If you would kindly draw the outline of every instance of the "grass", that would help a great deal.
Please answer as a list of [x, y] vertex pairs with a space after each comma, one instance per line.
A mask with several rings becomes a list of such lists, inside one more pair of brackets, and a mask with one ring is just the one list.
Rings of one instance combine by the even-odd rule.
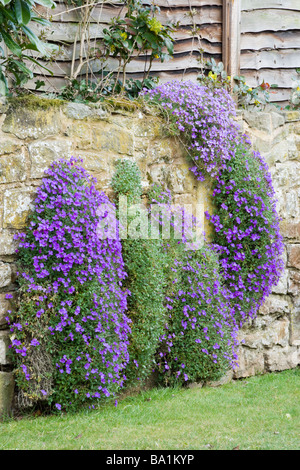
[[93, 410], [83, 410], [75, 414], [68, 414], [45, 416], [24, 416], [22, 420], [10, 419], [0, 424], [0, 450], [173, 450], [230, 450], [238, 446], [240, 450], [300, 450], [299, 428], [300, 405], [299, 398], [300, 368], [296, 369], [238, 380], [218, 388], [186, 389], [155, 389], [122, 399], [116, 408], [112, 403]]

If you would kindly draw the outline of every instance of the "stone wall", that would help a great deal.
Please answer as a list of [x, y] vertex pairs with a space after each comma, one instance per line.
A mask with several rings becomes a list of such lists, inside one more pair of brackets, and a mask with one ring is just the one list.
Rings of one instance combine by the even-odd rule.
[[[83, 166], [98, 179], [98, 188], [112, 196], [110, 184], [115, 162], [120, 158], [135, 159], [142, 173], [142, 181], [145, 191], [154, 182], [164, 182], [173, 193], [173, 203], [194, 205], [200, 202], [205, 203], [205, 210], [209, 210], [209, 188], [197, 182], [191, 172], [183, 149], [173, 137], [168, 135], [162, 122], [156, 116], [143, 114], [139, 109], [91, 107], [76, 103], [63, 104], [54, 100], [15, 100], [12, 104], [0, 103], [0, 414], [9, 410], [13, 394], [13, 376], [8, 351], [10, 333], [5, 317], [8, 309], [13, 309], [16, 293], [15, 242], [12, 236], [26, 226], [26, 220], [45, 169], [55, 160], [72, 155], [83, 158]], [[296, 367], [299, 362], [300, 336], [300, 295], [299, 291], [300, 275], [300, 232], [299, 209], [300, 185], [300, 113], [273, 113], [245, 113], [239, 117], [242, 128], [250, 134], [254, 145], [266, 158], [271, 168], [279, 201], [279, 210], [283, 219], [281, 228], [286, 241], [286, 269], [279, 283], [255, 320], [240, 332], [245, 341], [240, 352], [240, 367], [233, 377], [238, 378], [265, 372]], [[6, 293], [12, 293], [13, 299], [5, 300]]]

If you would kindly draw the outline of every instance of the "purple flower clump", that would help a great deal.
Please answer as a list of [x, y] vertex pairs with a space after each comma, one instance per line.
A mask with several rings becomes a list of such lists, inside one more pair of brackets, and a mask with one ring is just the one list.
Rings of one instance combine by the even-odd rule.
[[219, 88], [211, 89], [190, 81], [183, 82], [173, 81], [143, 92], [144, 97], [158, 104], [169, 114], [171, 122], [175, 123], [182, 139], [187, 145], [188, 152], [195, 165], [190, 168], [199, 181], [212, 177], [213, 190], [212, 201], [216, 209], [213, 214], [206, 214], [214, 229], [212, 248], [220, 254], [219, 265], [227, 291], [226, 298], [231, 299], [237, 319], [243, 322], [255, 316], [259, 307], [264, 301], [278, 281], [283, 269], [282, 255], [283, 251], [283, 243], [279, 228], [279, 220], [276, 208], [276, 200], [271, 177], [266, 163], [260, 154], [251, 150], [251, 143], [246, 135], [241, 135], [238, 124], [233, 119], [236, 113], [234, 101], [226, 90]]
[[227, 162], [234, 157], [236, 141], [238, 137], [239, 128], [232, 118], [236, 114], [235, 105], [230, 95], [226, 90], [217, 88], [213, 90], [190, 81], [183, 82], [173, 81], [161, 85], [151, 90], [145, 90], [143, 93], [145, 97], [153, 102], [158, 102], [161, 107], [171, 115], [172, 120], [176, 125], [187, 144], [187, 151], [195, 164], [190, 168], [198, 180], [204, 180], [207, 173], [215, 178], [221, 169], [226, 168]]
[[[26, 233], [19, 234], [20, 244], [19, 248], [20, 280], [22, 296], [18, 313], [21, 330], [10, 325], [21, 346], [17, 342], [13, 345], [19, 362], [26, 366], [28, 386], [40, 391], [35, 398], [40, 399], [46, 396], [49, 403], [55, 405], [57, 409], [75, 407], [79, 404], [114, 395], [126, 380], [124, 370], [128, 362], [128, 336], [130, 332], [130, 322], [126, 315], [128, 291], [123, 288], [123, 281], [126, 276], [122, 255], [120, 239], [100, 239], [97, 234], [99, 220], [98, 209], [103, 204], [110, 204], [107, 196], [96, 189], [94, 180], [80, 165], [81, 160], [72, 159], [53, 162], [37, 192], [34, 209]], [[51, 365], [46, 373], [37, 372], [33, 361], [39, 351], [43, 357], [51, 358]]]

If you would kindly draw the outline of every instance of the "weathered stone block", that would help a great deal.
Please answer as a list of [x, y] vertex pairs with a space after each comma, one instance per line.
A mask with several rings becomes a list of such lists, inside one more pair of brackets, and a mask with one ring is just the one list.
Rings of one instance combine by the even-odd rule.
[[267, 113], [263, 112], [257, 113], [259, 112], [244, 111], [243, 116], [244, 120], [247, 122], [250, 127], [258, 129], [265, 132], [269, 134], [271, 134], [272, 130], [272, 126], [271, 113]]
[[21, 148], [21, 144], [18, 142], [14, 141], [10, 139], [1, 139], [0, 142], [0, 156], [2, 155], [14, 153], [20, 150]]
[[134, 147], [133, 135], [127, 130], [117, 126], [111, 125], [103, 122], [103, 126], [99, 127], [93, 127], [93, 148], [99, 151], [109, 151], [115, 153], [130, 155], [133, 155]]
[[17, 109], [11, 108], [8, 111], [1, 130], [4, 132], [10, 133], [16, 136], [20, 139], [25, 139], [29, 138], [36, 139], [52, 135], [57, 135], [61, 129], [62, 125], [59, 112], [57, 110], [50, 107], [47, 110], [43, 109], [30, 109], [19, 106]]
[[270, 324], [268, 329], [261, 332], [262, 340], [262, 345], [266, 348], [271, 348], [277, 345], [284, 347], [289, 344], [289, 327], [290, 323], [287, 318], [282, 318], [275, 321]]
[[250, 348], [240, 346], [238, 356], [238, 360], [239, 366], [234, 372], [234, 378], [239, 378], [253, 376], [264, 372], [264, 357], [262, 352], [258, 349], [248, 349]]
[[2, 156], [0, 159], [0, 183], [8, 183], [22, 181], [26, 180], [26, 160], [25, 155], [21, 154], [17, 155], [12, 155]]
[[13, 373], [9, 372], [0, 372], [0, 416], [3, 417], [10, 414], [12, 406], [14, 393], [14, 378]]
[[15, 304], [16, 294], [11, 292], [9, 293], [14, 296], [13, 297], [12, 299], [6, 299], [6, 297], [7, 293], [0, 293], [0, 329], [3, 329], [7, 327], [7, 322], [6, 318], [8, 315], [8, 310], [12, 311], [13, 312], [15, 308]]
[[277, 129], [279, 127], [283, 126], [285, 123], [285, 117], [281, 114], [274, 112], [270, 112], [271, 120], [273, 129]]
[[274, 186], [284, 188], [284, 189], [289, 188], [289, 189], [293, 187], [298, 188], [299, 186], [300, 162], [294, 161], [287, 161], [283, 163], [277, 163], [275, 169], [275, 170], [272, 174], [273, 178]]
[[86, 121], [73, 122], [73, 123], [69, 125], [66, 131], [66, 135], [69, 136], [73, 143], [73, 146], [79, 149], [87, 150], [93, 148], [93, 133], [91, 123]]
[[287, 293], [288, 283], [288, 271], [289, 270], [285, 269], [282, 274], [277, 284], [277, 285], [272, 287], [272, 293], [275, 294], [285, 294]]
[[86, 119], [85, 118], [92, 115], [92, 109], [88, 106], [82, 103], [74, 103], [70, 102], [70, 104], [69, 102], [64, 110], [65, 114], [70, 118], [78, 120]]
[[287, 300], [281, 296], [279, 295], [273, 295], [271, 294], [260, 308], [259, 313], [262, 315], [279, 314], [284, 315], [282, 314], [287, 314], [289, 311], [289, 304]]
[[294, 268], [299, 269], [300, 271], [300, 244], [291, 244], [293, 245], [288, 245], [288, 266]]
[[0, 330], [0, 364], [3, 365], [8, 365], [11, 361], [8, 356], [10, 341], [10, 337], [9, 339], [10, 332], [7, 330]]
[[155, 141], [151, 146], [149, 150], [149, 154], [148, 163], [149, 165], [163, 163], [170, 163], [172, 159], [172, 152], [168, 140], [160, 139], [162, 140]]
[[256, 349], [261, 350], [264, 348], [270, 348], [276, 345], [284, 346], [288, 345], [289, 341], [289, 320], [286, 318], [281, 318], [281, 319], [269, 322], [267, 327], [262, 328], [258, 328], [250, 331], [243, 334], [244, 346], [250, 349]]
[[188, 164], [183, 163], [181, 164], [174, 164], [170, 167], [170, 171], [168, 175], [167, 184], [169, 189], [173, 190], [173, 192], [178, 194], [183, 193], [189, 193], [193, 192], [194, 187], [195, 183]]
[[288, 285], [288, 293], [292, 294], [293, 295], [298, 295], [300, 292], [300, 272], [296, 271], [290, 270], [289, 274]]
[[283, 237], [293, 240], [299, 240], [300, 238], [300, 222], [296, 221], [286, 220], [284, 220], [280, 222], [280, 231]]
[[162, 137], [164, 131], [163, 126], [163, 122], [158, 118], [150, 117], [146, 118], [141, 112], [138, 116], [138, 119], [135, 119], [132, 125], [132, 130], [135, 137], [143, 137], [149, 139]]
[[64, 112], [68, 118], [69, 118], [77, 120], [83, 120], [90, 117], [91, 118], [101, 119], [105, 117], [108, 114], [106, 110], [101, 107], [96, 107], [98, 108], [91, 107], [82, 103], [69, 102], [66, 106], [64, 110]]
[[297, 348], [293, 347], [287, 346], [283, 348], [278, 346], [264, 352], [266, 371], [271, 372], [275, 371], [279, 371], [293, 368], [297, 367], [299, 361]]
[[0, 255], [10, 255], [14, 254], [17, 248], [18, 244], [18, 243], [14, 238], [14, 233], [8, 230], [3, 230], [0, 234]]
[[294, 307], [291, 315], [290, 334], [290, 344], [294, 346], [300, 346], [300, 295], [294, 299]]
[[9, 189], [5, 191], [4, 196], [4, 202], [3, 225], [4, 228], [10, 228], [21, 229], [26, 226], [26, 220], [30, 211], [33, 207], [32, 201], [34, 196], [31, 188], [22, 188], [18, 189]]
[[286, 111], [285, 114], [285, 121], [288, 122], [299, 121], [300, 119], [300, 112], [298, 111]]
[[71, 149], [72, 145], [71, 141], [64, 141], [46, 140], [35, 142], [28, 146], [29, 154], [31, 158], [31, 178], [42, 178], [46, 169], [55, 161], [63, 158], [67, 159], [71, 157]]
[[11, 282], [12, 276], [12, 272], [10, 264], [0, 262], [0, 288], [8, 286]]

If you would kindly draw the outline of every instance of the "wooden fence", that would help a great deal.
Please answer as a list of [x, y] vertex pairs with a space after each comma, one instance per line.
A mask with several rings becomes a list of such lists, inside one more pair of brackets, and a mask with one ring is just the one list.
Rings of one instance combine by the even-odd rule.
[[[179, 26], [174, 34], [175, 43], [174, 57], [167, 62], [153, 61], [152, 72], [162, 81], [185, 78], [195, 79], [201, 68], [200, 59], [214, 58], [217, 62], [222, 60], [229, 74], [244, 75], [249, 86], [256, 86], [263, 81], [278, 85], [278, 89], [272, 97], [273, 101], [287, 101], [293, 83], [292, 78], [297, 76], [296, 70], [300, 65], [300, 0], [156, 0], [155, 4], [161, 8], [157, 18], [165, 24], [169, 21], [178, 22]], [[78, 36], [81, 9], [76, 9], [63, 0], [58, 0], [56, 8], [50, 12], [52, 23], [51, 28], [44, 30], [43, 35], [47, 41], [59, 46], [59, 52], [49, 66], [53, 74], [44, 71], [42, 75], [35, 69], [36, 78], [27, 85], [33, 89], [38, 78], [46, 82], [45, 89], [49, 91], [56, 91], [66, 84], [66, 78], [70, 76], [72, 64], [76, 68], [80, 59], [80, 47]], [[124, 5], [117, 0], [112, 2], [96, 1], [90, 17], [89, 32], [89, 41], [95, 45], [101, 40], [104, 28], [108, 26], [110, 20], [124, 10]], [[144, 71], [145, 57], [140, 56], [133, 59], [127, 66], [128, 77], [138, 77]], [[100, 60], [94, 60], [89, 65], [91, 74], [96, 75], [100, 67]], [[83, 67], [78, 77], [85, 77], [87, 67]], [[112, 60], [109, 65], [114, 68], [117, 64]]]

